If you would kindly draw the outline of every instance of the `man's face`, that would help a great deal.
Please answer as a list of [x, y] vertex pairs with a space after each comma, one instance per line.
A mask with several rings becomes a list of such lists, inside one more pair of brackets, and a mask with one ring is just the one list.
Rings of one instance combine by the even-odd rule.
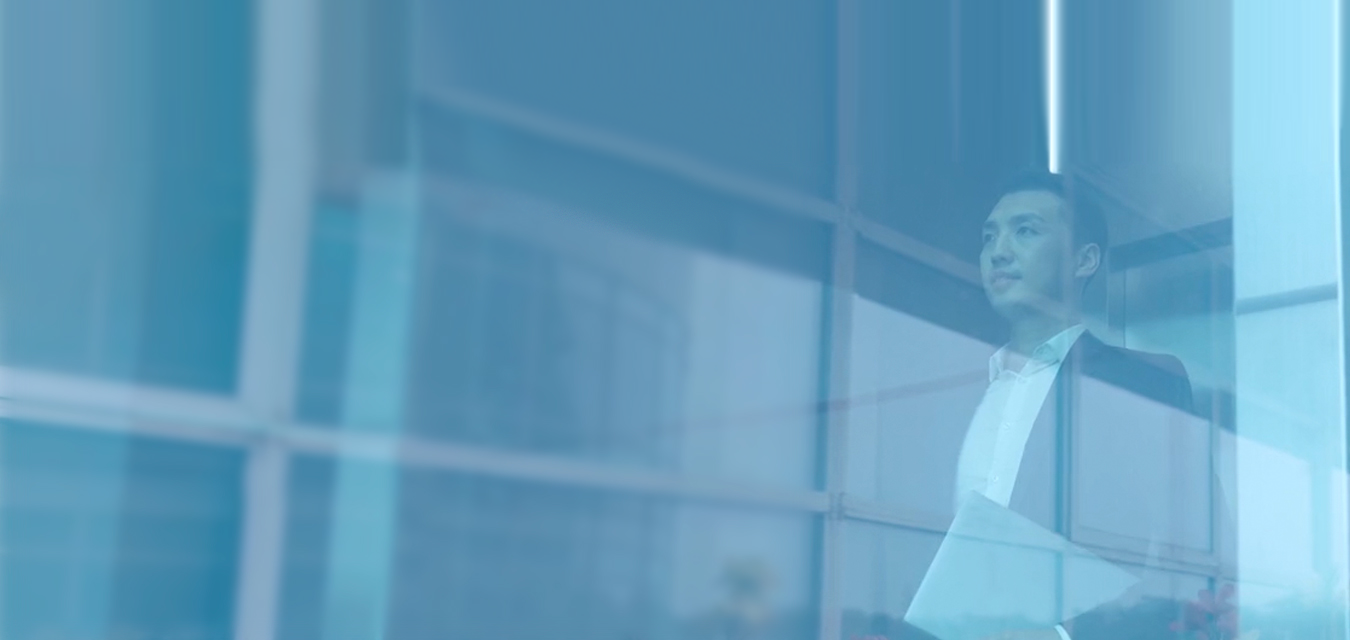
[[1073, 246], [1071, 229], [1059, 197], [1048, 191], [1031, 190], [1009, 193], [998, 202], [984, 224], [980, 264], [984, 290], [994, 309], [1008, 319], [1028, 313], [1053, 313], [1061, 311], [1067, 294], [1073, 285]]

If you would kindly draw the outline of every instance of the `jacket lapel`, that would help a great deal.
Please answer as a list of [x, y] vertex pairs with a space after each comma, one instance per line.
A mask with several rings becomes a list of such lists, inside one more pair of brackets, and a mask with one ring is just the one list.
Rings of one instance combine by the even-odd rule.
[[1085, 331], [1069, 351], [1061, 365], [1054, 381], [1041, 406], [1028, 439], [1009, 505], [1010, 509], [1030, 519], [1044, 528], [1066, 534], [1071, 495], [1066, 481], [1070, 473], [1072, 443], [1075, 421], [1075, 402], [1077, 383], [1084, 366], [1096, 351], [1094, 347], [1095, 338]]

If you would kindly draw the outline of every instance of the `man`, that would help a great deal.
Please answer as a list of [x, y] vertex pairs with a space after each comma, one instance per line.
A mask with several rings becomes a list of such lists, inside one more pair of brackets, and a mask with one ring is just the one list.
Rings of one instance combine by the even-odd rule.
[[[1182, 581], [1165, 570], [1180, 563], [1205, 564], [1231, 547], [1213, 527], [1214, 483], [1207, 424], [1191, 415], [1191, 389], [1185, 369], [1177, 358], [1109, 346], [1084, 329], [1082, 314], [1085, 285], [1103, 269], [1108, 230], [1099, 211], [1073, 193], [1058, 175], [1041, 174], [1024, 177], [1007, 188], [984, 223], [980, 266], [984, 291], [993, 308], [1008, 324], [1010, 340], [989, 361], [989, 383], [961, 443], [955, 471], [955, 507], [977, 493], [1077, 543], [1124, 561], [1122, 567], [1143, 578], [1138, 586], [1118, 600], [1051, 627], [1019, 630], [1008, 637], [1054, 640], [1173, 637], [1181, 599], [1175, 585]], [[1065, 582], [1053, 588], [1075, 589]]]

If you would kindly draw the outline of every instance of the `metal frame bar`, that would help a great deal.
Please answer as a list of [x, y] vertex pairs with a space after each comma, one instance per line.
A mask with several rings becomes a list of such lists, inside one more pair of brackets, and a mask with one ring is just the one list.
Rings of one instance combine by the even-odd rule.
[[315, 116], [318, 86], [317, 33], [320, 8], [315, 0], [260, 0], [256, 28], [257, 33], [255, 121], [255, 194], [251, 230], [244, 324], [237, 392], [241, 402], [272, 420], [291, 417], [295, 393], [310, 233], [317, 136]]
[[[842, 606], [840, 592], [844, 520], [846, 515], [842, 507], [846, 495], [849, 409], [844, 407], [838, 410], [826, 410], [823, 414], [824, 486], [830, 505], [822, 526], [819, 575], [820, 617], [820, 639], [825, 640], [839, 640], [842, 617]], [[840, 224], [835, 228], [833, 278], [828, 299], [826, 333], [828, 361], [824, 363], [826, 378], [824, 388], [827, 408], [832, 398], [848, 398], [850, 390], [852, 307], [856, 235], [848, 224]]]
[[1239, 298], [1234, 301], [1234, 314], [1244, 315], [1336, 300], [1340, 294], [1341, 282], [1334, 282], [1325, 284], [1306, 287], [1273, 293]]
[[31, 411], [44, 410], [77, 415], [98, 422], [114, 418], [123, 421], [134, 421], [151, 416], [160, 421], [183, 420], [194, 423], [233, 426], [238, 429], [252, 429], [264, 423], [259, 415], [248, 406], [232, 398], [209, 394], [152, 387], [126, 382], [82, 376], [0, 366], [0, 400], [10, 404], [20, 402]]
[[[834, 398], [846, 399], [850, 396], [851, 342], [857, 235], [856, 226], [859, 184], [859, 85], [860, 8], [856, 0], [838, 0], [836, 7], [836, 138], [835, 195], [841, 216], [833, 223], [831, 282], [823, 313], [825, 330], [823, 406], [830, 407]], [[818, 557], [819, 639], [838, 640], [842, 634], [843, 603], [841, 594], [845, 516], [842, 508], [847, 482], [847, 447], [849, 410], [823, 411], [823, 486], [829, 498], [830, 507], [821, 524]]]
[[244, 481], [244, 504], [245, 514], [241, 535], [242, 549], [235, 603], [234, 637], [242, 639], [270, 640], [275, 637], [281, 592], [282, 572], [285, 551], [289, 466], [289, 453], [281, 443], [270, 441], [250, 448]]
[[838, 208], [833, 202], [810, 196], [725, 169], [695, 158], [634, 139], [554, 116], [496, 98], [459, 88], [429, 87], [424, 85], [415, 88], [428, 103], [444, 109], [483, 119], [561, 143], [592, 151], [639, 166], [666, 173], [714, 191], [730, 194], [771, 208], [817, 220], [831, 222], [839, 219]]
[[[319, 79], [318, 38], [320, 4], [315, 0], [258, 0], [256, 13], [255, 98], [255, 196], [251, 230], [244, 324], [237, 389], [238, 401], [250, 414], [264, 420], [276, 421], [292, 419], [297, 385], [305, 296], [317, 135], [315, 118]], [[285, 532], [288, 455], [284, 448], [265, 441], [250, 449], [244, 490], [243, 517], [233, 635], [241, 640], [271, 640], [276, 633]]]
[[[1114, 272], [1142, 267], [1165, 260], [1215, 249], [1232, 247], [1232, 219], [1228, 219], [1203, 223], [1190, 227], [1137, 240], [1112, 247], [1109, 271]], [[1219, 262], [1231, 266], [1231, 258]]]
[[[184, 416], [176, 404], [139, 406], [132, 412], [116, 407], [83, 405], [85, 389], [98, 383], [73, 378], [66, 394], [50, 388], [42, 396], [0, 398], [0, 417], [46, 423], [63, 428], [122, 433], [134, 436], [196, 443], [246, 450], [257, 456], [273, 456], [277, 446], [287, 453], [347, 457], [364, 460], [600, 490], [758, 506], [824, 514], [829, 508], [829, 497], [822, 491], [778, 489], [665, 472], [628, 469], [538, 454], [513, 452], [396, 434], [345, 431], [328, 426], [295, 422], [264, 422], [219, 415]], [[13, 370], [3, 372], [6, 377], [27, 375]]]

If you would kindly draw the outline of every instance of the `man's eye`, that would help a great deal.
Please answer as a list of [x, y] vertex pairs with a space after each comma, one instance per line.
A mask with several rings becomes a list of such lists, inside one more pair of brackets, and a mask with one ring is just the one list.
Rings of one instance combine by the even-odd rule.
[[1037, 230], [1031, 227], [1024, 227], [1026, 226], [1018, 228], [1018, 234], [1024, 236], [1029, 236], [1037, 234]]
[[994, 238], [993, 234], [986, 233], [983, 236], [982, 240], [985, 245], [989, 244]]

